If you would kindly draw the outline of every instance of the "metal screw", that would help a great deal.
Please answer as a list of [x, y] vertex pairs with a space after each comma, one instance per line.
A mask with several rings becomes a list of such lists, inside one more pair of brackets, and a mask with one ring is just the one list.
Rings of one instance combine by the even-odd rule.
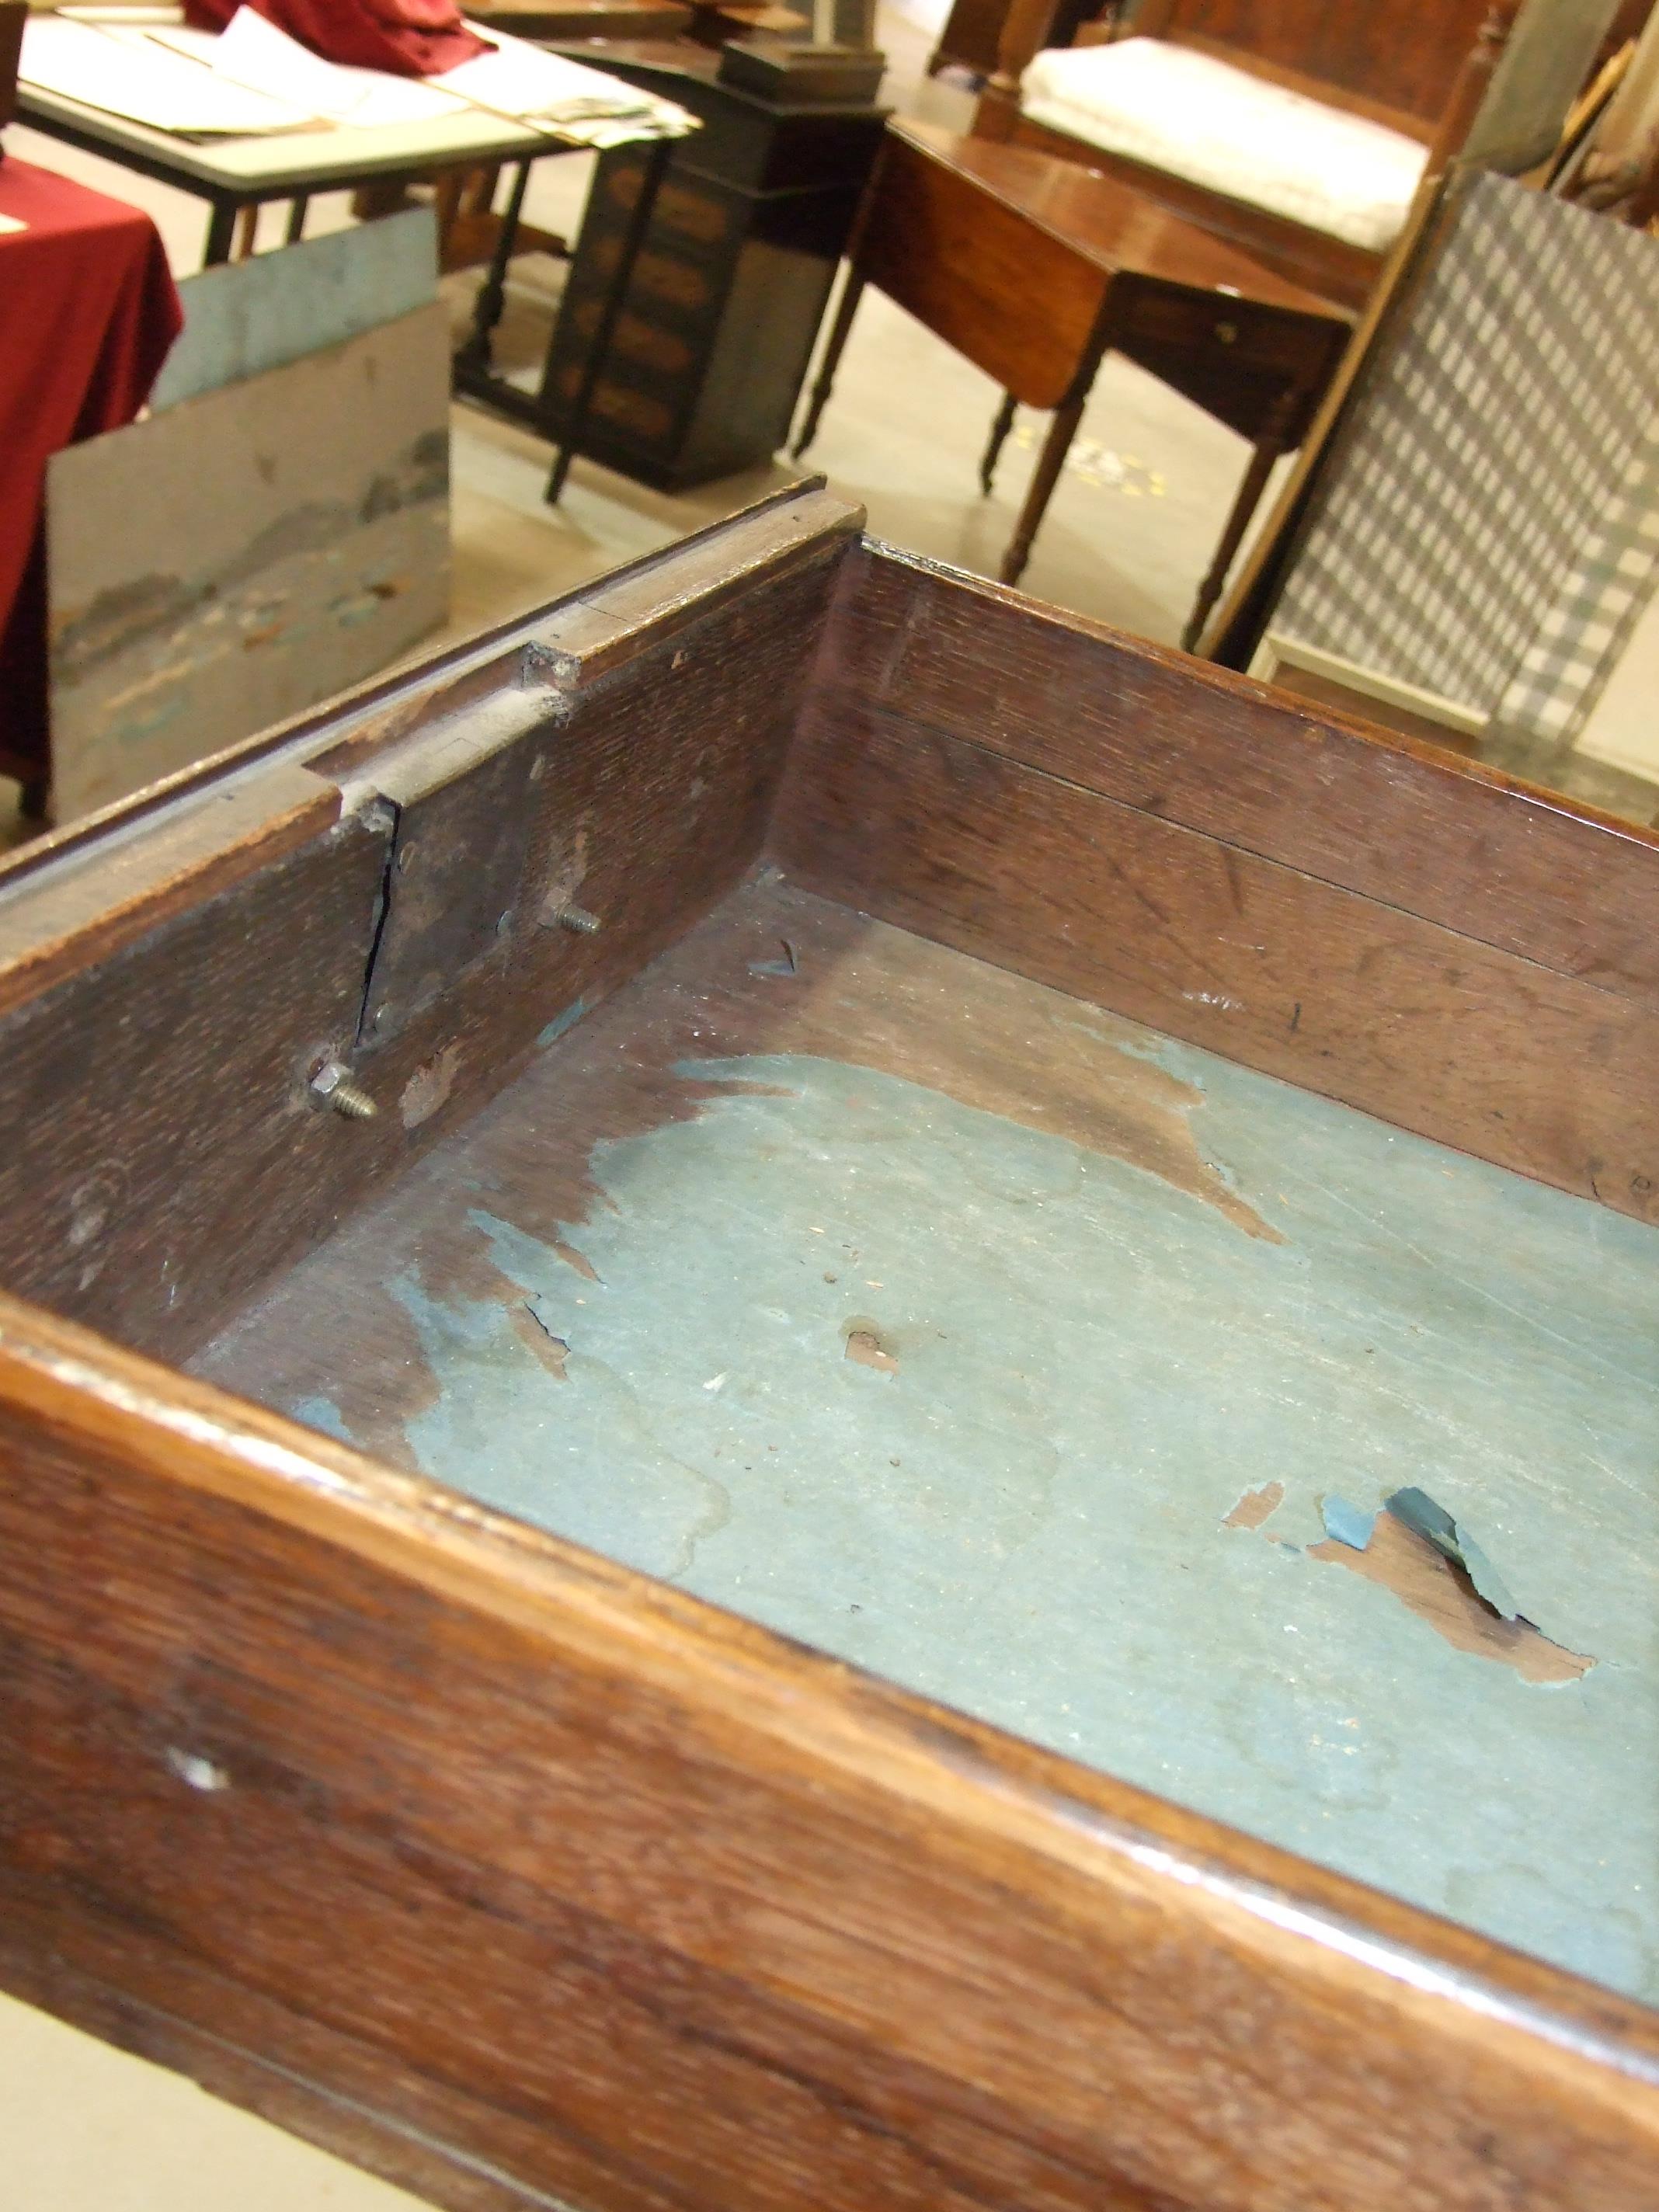
[[350, 1079], [350, 1071], [337, 1059], [325, 1061], [310, 1078], [309, 1090], [315, 1099], [335, 1111], [356, 1121], [374, 1118], [378, 1110], [375, 1102]]
[[588, 910], [578, 905], [568, 902], [549, 908], [543, 915], [544, 926], [560, 926], [576, 933], [590, 935], [599, 933], [602, 926], [599, 918]]

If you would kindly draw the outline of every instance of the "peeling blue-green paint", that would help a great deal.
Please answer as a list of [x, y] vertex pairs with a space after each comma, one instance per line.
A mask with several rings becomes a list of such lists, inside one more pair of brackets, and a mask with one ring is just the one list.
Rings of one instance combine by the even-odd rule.
[[535, 1041], [535, 1050], [542, 1050], [554, 1043], [583, 1018], [590, 1009], [585, 999], [579, 998], [549, 1022], [538, 1034]]
[[1508, 1589], [1484, 1551], [1464, 1526], [1425, 1491], [1414, 1486], [1396, 1490], [1387, 1500], [1388, 1510], [1434, 1546], [1445, 1557], [1463, 1566], [1475, 1591], [1502, 1619], [1514, 1620], [1519, 1611]]
[[1360, 1510], [1338, 1496], [1331, 1495], [1320, 1501], [1324, 1529], [1328, 1536], [1358, 1551], [1364, 1551], [1369, 1545], [1376, 1519], [1376, 1511]]
[[[1142, 1170], [870, 1069], [795, 1054], [684, 1066], [687, 1079], [734, 1085], [692, 1116], [596, 1149], [591, 1166], [606, 1201], [563, 1230], [601, 1279], [592, 1282], [496, 1211], [471, 1216], [494, 1264], [569, 1349], [561, 1382], [517, 1335], [507, 1303], [439, 1297], [409, 1272], [392, 1282], [441, 1390], [408, 1429], [420, 1465], [514, 1511], [850, 1659], [1633, 1993], [1659, 1998], [1656, 1667], [1659, 1275], [1651, 1231], [1185, 1048], [1149, 1039], [1147, 1053], [1204, 1090], [1201, 1144], [1286, 1241], [1243, 1237], [1215, 1207]], [[1314, 1540], [1346, 1496], [1382, 1498], [1425, 1471], [1500, 1554], [1531, 1619], [1604, 1664], [1548, 1694], [1441, 1639], [1385, 1589], [1221, 1526], [1243, 1490], [1276, 1480], [1287, 1493], [1273, 1528]], [[888, 1375], [846, 1358], [845, 1329], [865, 1316], [899, 1363]]]
[[350, 1434], [337, 1407], [331, 1399], [312, 1395], [296, 1401], [289, 1409], [294, 1419], [343, 1443], [352, 1443], [356, 1441]]

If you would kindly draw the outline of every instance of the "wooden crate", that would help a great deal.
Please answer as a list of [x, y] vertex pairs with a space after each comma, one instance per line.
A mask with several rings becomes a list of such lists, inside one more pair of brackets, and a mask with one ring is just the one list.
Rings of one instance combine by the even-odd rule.
[[[860, 538], [858, 514], [807, 486], [451, 655], [178, 777], [0, 869], [0, 1981], [451, 2207], [870, 2212], [914, 2207], [1626, 2212], [1659, 2203], [1659, 2047], [1629, 1891], [1653, 1859], [1651, 1555], [1627, 1458], [1650, 1401], [1659, 1149], [1659, 850], [1644, 832]], [[1389, 1514], [1364, 1551], [1287, 1517], [1400, 1485], [1425, 1487], [1470, 1524], [1540, 1622], [1506, 1620]], [[313, 1085], [333, 1060], [377, 1111], [335, 1112]]]

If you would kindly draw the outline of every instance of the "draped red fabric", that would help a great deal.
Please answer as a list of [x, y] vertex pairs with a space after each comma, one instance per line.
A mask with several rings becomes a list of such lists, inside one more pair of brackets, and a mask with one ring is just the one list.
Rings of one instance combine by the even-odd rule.
[[[490, 43], [466, 29], [453, 0], [246, 0], [246, 4], [295, 40], [331, 62], [407, 76], [427, 76], [447, 71], [491, 49]], [[186, 21], [198, 28], [222, 30], [245, 0], [184, 0]]]
[[142, 407], [182, 322], [180, 304], [155, 227], [143, 211], [9, 155], [0, 165], [0, 210], [26, 227], [0, 234], [0, 755], [10, 774], [44, 775], [47, 758], [46, 573], [43, 494], [49, 457], [66, 445], [126, 424]]

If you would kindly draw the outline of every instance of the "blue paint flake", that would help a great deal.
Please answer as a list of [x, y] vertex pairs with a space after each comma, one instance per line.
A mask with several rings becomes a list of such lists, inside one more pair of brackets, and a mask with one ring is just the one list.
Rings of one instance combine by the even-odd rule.
[[1328, 1537], [1363, 1553], [1369, 1545], [1376, 1518], [1376, 1510], [1366, 1511], [1334, 1495], [1328, 1495], [1321, 1501], [1321, 1512]]
[[1516, 1603], [1498, 1571], [1468, 1530], [1421, 1488], [1409, 1486], [1395, 1492], [1387, 1501], [1388, 1510], [1455, 1564], [1462, 1565], [1478, 1595], [1502, 1619], [1513, 1621], [1520, 1617]]
[[535, 1039], [535, 1049], [544, 1049], [569, 1030], [590, 1009], [586, 999], [579, 999], [546, 1024]]
[[300, 1399], [288, 1409], [295, 1420], [347, 1444], [355, 1443], [337, 1406], [327, 1396], [315, 1395]]

